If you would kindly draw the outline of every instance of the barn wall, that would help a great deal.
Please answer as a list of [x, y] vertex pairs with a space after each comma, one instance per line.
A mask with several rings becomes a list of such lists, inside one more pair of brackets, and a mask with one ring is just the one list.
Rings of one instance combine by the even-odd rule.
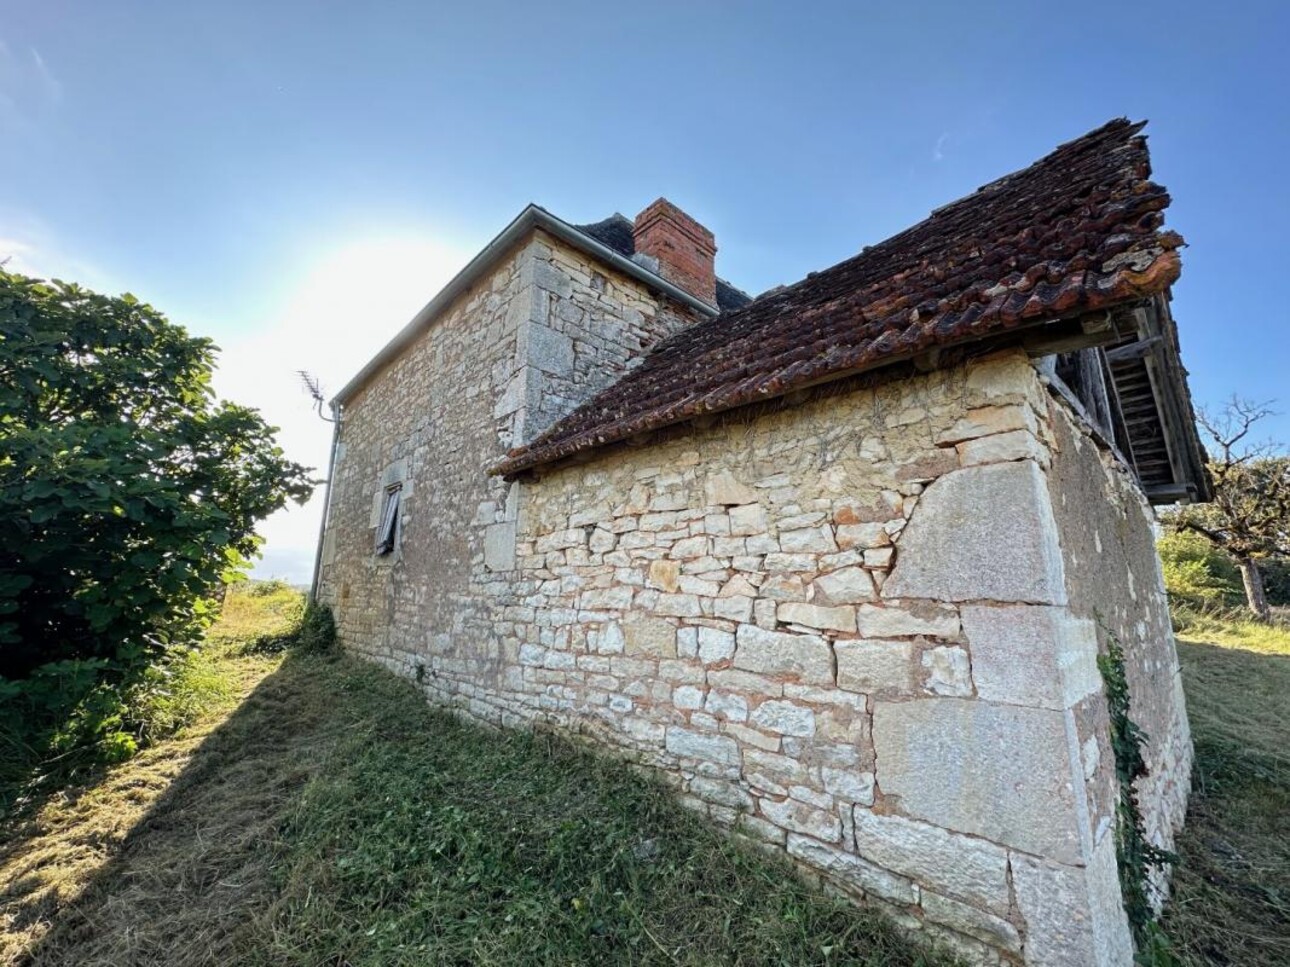
[[[804, 868], [982, 963], [1121, 965], [1130, 957], [1113, 847], [1114, 773], [1096, 658], [1108, 616], [1120, 640], [1157, 642], [1163, 595], [1136, 491], [1049, 396], [1024, 353], [1008, 353], [879, 386], [835, 391], [755, 417], [743, 412], [639, 448], [614, 448], [526, 483], [503, 484], [484, 472], [511, 442], [562, 412], [598, 377], [571, 369], [515, 380], [536, 358], [525, 324], [561, 325], [560, 302], [601, 286], [590, 270], [535, 292], [527, 257], [558, 265], [549, 244], [502, 267], [348, 409], [323, 596], [336, 604], [343, 644], [419, 682], [430, 699], [494, 724], [551, 726], [584, 735], [654, 769], [714, 822], [781, 847]], [[1152, 676], [1173, 659], [1152, 643], [1130, 650], [1135, 703], [1177, 723], [1152, 759], [1170, 776], [1149, 789], [1153, 829], [1171, 828], [1185, 798], [1185, 713]], [[1154, 631], [1144, 636], [1083, 544], [1080, 501], [1112, 504], [1096, 540], [1119, 539]], [[392, 563], [371, 560], [373, 495], [392, 464], [412, 480], [399, 554]]]

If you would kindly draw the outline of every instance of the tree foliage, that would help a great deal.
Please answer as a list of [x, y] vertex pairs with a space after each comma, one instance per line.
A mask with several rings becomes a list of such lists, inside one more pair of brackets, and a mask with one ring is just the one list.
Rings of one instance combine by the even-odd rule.
[[1290, 458], [1273, 443], [1250, 444], [1249, 439], [1257, 424], [1271, 413], [1268, 407], [1233, 398], [1220, 413], [1202, 412], [1197, 418], [1212, 448], [1209, 466], [1216, 496], [1210, 504], [1181, 507], [1162, 516], [1163, 521], [1170, 529], [1198, 534], [1232, 557], [1241, 573], [1249, 607], [1260, 619], [1267, 620], [1270, 614], [1259, 562], [1290, 557]]
[[87, 662], [100, 668], [141, 666], [165, 650], [197, 640], [212, 589], [258, 550], [254, 524], [292, 499], [303, 502], [313, 488], [306, 468], [286, 459], [258, 411], [215, 399], [210, 384], [216, 349], [208, 339], [196, 338], [132, 296], [108, 297], [62, 282], [43, 283], [0, 270], [0, 675], [12, 682], [64, 662]]

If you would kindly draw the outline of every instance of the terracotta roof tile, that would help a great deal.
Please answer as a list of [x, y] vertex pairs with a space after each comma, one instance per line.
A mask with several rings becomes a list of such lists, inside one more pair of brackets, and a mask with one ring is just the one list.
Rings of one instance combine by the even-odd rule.
[[1161, 230], [1169, 195], [1152, 181], [1142, 124], [1119, 119], [1062, 146], [1042, 160], [935, 211], [929, 218], [840, 264], [677, 333], [657, 345], [636, 368], [523, 447], [512, 450], [493, 472], [509, 474], [701, 415], [768, 399], [807, 385], [877, 367], [935, 347], [968, 343], [1024, 326], [1125, 303], [1163, 291], [1178, 277], [1180, 236]]

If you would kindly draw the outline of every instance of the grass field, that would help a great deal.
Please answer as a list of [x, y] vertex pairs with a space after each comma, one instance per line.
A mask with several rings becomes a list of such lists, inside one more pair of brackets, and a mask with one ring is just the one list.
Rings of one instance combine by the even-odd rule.
[[[1174, 876], [1174, 892], [1163, 923], [1180, 958], [1186, 963], [1240, 967], [1282, 967], [1290, 963], [1290, 632], [1243, 622], [1225, 624], [1211, 620], [1180, 633], [1179, 648], [1196, 755], [1191, 806], [1178, 849], [1181, 861]], [[1203, 635], [1207, 641], [1183, 636]]]
[[[59, 965], [206, 964], [368, 965], [431, 964], [777, 964], [939, 965], [948, 962], [897, 937], [881, 919], [811, 890], [772, 857], [709, 831], [656, 784], [605, 758], [553, 738], [469, 727], [425, 706], [407, 683], [355, 659], [281, 651], [299, 617], [299, 598], [281, 591], [232, 595], [205, 657], [225, 683], [207, 708], [180, 733], [55, 795], [4, 828], [0, 845], [0, 962]], [[1290, 963], [1290, 846], [1284, 832], [1290, 813], [1290, 646], [1241, 628], [1203, 629], [1229, 644], [1180, 643], [1197, 752], [1196, 789], [1166, 924], [1179, 963], [1270, 967]]]

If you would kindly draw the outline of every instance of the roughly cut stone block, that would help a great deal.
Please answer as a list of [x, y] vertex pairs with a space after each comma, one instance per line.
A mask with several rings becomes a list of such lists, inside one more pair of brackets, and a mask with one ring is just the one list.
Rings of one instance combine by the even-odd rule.
[[773, 697], [783, 695], [783, 685], [769, 678], [736, 668], [710, 670], [707, 674], [709, 684], [715, 687], [735, 690]]
[[918, 890], [911, 881], [881, 868], [852, 853], [828, 846], [809, 838], [796, 834], [789, 834], [787, 841], [788, 853], [814, 868], [825, 872], [845, 884], [864, 893], [899, 903], [910, 904], [918, 902]]
[[797, 602], [785, 602], [778, 605], [777, 617], [780, 622], [798, 624], [813, 628], [847, 631], [854, 631], [856, 627], [855, 608], [848, 606], [821, 606]]
[[705, 663], [712, 663], [722, 661], [733, 656], [735, 649], [735, 634], [714, 628], [703, 626], [698, 629], [698, 643], [697, 647], [699, 659]]
[[760, 589], [760, 597], [791, 601], [802, 601], [805, 596], [806, 587], [801, 577], [796, 574], [772, 574], [763, 583]]
[[874, 803], [874, 783], [875, 777], [873, 772], [826, 767], [821, 767], [821, 780], [826, 791], [844, 801], [869, 806]]
[[929, 649], [921, 655], [921, 663], [926, 673], [924, 690], [932, 694], [944, 696], [969, 696], [972, 691], [972, 686], [968, 655], [962, 648], [948, 646]]
[[736, 480], [728, 470], [708, 475], [705, 481], [705, 500], [708, 505], [742, 505], [757, 504], [758, 497], [756, 490]]
[[1073, 863], [1082, 857], [1075, 809], [1074, 774], [1062, 713], [953, 698], [932, 698], [915, 701], [875, 703], [873, 730], [878, 783], [885, 795], [897, 797], [905, 813], [950, 830], [976, 835], [1029, 852]]
[[835, 843], [841, 839], [841, 822], [836, 814], [789, 797], [779, 802], [769, 799], [761, 799], [760, 804], [762, 815], [778, 826], [791, 832], [804, 833], [824, 842]]
[[940, 446], [952, 445], [967, 440], [1015, 430], [1027, 430], [1038, 433], [1038, 424], [1033, 410], [1027, 404], [1015, 403], [1011, 404], [986, 406], [972, 409], [947, 430], [937, 435], [936, 442]]
[[588, 590], [582, 593], [580, 600], [580, 608], [593, 610], [600, 609], [626, 609], [631, 606], [634, 589], [627, 586], [618, 586], [608, 588]]
[[979, 697], [990, 701], [1055, 709], [1068, 709], [1103, 686], [1096, 663], [1098, 645], [1095, 622], [1072, 617], [1065, 609], [1039, 606], [1012, 605], [1008, 606], [967, 606], [962, 609], [963, 626], [972, 654], [973, 673]]
[[1118, 967], [1133, 963], [1133, 948], [1118, 878], [1113, 835], [1105, 835], [1094, 851], [1091, 863], [1085, 868], [1071, 867], [1016, 853], [1011, 856], [1014, 886], [1018, 908], [1025, 921], [1025, 948], [1027, 965], [1039, 967]]
[[966, 441], [956, 445], [961, 465], [968, 466], [1030, 459], [1045, 464], [1049, 456], [1047, 449], [1028, 430], [1016, 430]]
[[705, 557], [708, 553], [709, 547], [709, 539], [705, 534], [683, 539], [675, 542], [669, 552], [670, 557], [677, 560], [686, 560]]
[[838, 688], [861, 693], [909, 693], [913, 690], [912, 645], [909, 641], [859, 640], [836, 642]]
[[731, 536], [746, 536], [766, 533], [767, 528], [767, 518], [765, 510], [760, 504], [753, 504], [734, 507], [729, 511], [731, 531]]
[[516, 561], [516, 521], [509, 521], [489, 525], [484, 528], [484, 557], [486, 569], [494, 572], [514, 570]]
[[783, 701], [771, 700], [764, 702], [752, 712], [752, 723], [768, 731], [784, 735], [809, 736], [814, 735], [816, 729], [814, 712], [810, 708]]
[[630, 612], [624, 616], [622, 624], [626, 655], [660, 658], [676, 658], [676, 628], [670, 622], [638, 612]]
[[810, 527], [793, 530], [781, 531], [779, 535], [779, 543], [782, 551], [788, 553], [800, 552], [813, 553], [835, 553], [838, 549], [829, 525], [825, 524], [818, 527]]
[[701, 709], [704, 704], [704, 693], [702, 689], [695, 686], [686, 685], [677, 687], [672, 694], [672, 701], [676, 708], [694, 710]]
[[720, 719], [737, 722], [743, 722], [747, 720], [748, 714], [748, 704], [745, 698], [737, 694], [715, 691], [708, 692], [705, 709], [708, 713]]
[[887, 546], [888, 547], [871, 548], [864, 551], [864, 563], [866, 567], [873, 568], [889, 568], [894, 557], [894, 548]]
[[886, 605], [860, 605], [857, 610], [857, 625], [861, 636], [877, 638], [920, 635], [943, 638], [953, 638], [958, 635], [960, 626], [958, 615], [954, 609], [938, 605], [932, 602], [893, 602]]
[[859, 567], [847, 567], [821, 576], [814, 582], [820, 600], [827, 604], [854, 604], [873, 600], [875, 596], [873, 581], [868, 572]]
[[827, 641], [819, 636], [768, 631], [754, 625], [740, 625], [736, 634], [737, 645], [734, 664], [737, 668], [769, 675], [792, 675], [806, 683], [824, 684], [832, 682], [832, 655]]
[[573, 341], [567, 336], [544, 325], [530, 322], [527, 327], [527, 347], [528, 351], [527, 364], [551, 375], [561, 376], [572, 372], [574, 361], [574, 352]]
[[669, 727], [666, 731], [665, 747], [668, 752], [674, 755], [717, 763], [723, 765], [738, 765], [740, 760], [738, 744], [732, 739], [724, 736], [694, 732], [676, 727]]
[[697, 596], [693, 594], [664, 594], [660, 595], [654, 609], [657, 614], [680, 617], [697, 617], [702, 615], [702, 607]]
[[697, 776], [689, 784], [690, 792], [706, 801], [741, 810], [751, 808], [752, 798], [733, 781]]
[[676, 643], [677, 653], [680, 658], [692, 658], [697, 656], [697, 627], [681, 627], [676, 630]]
[[924, 888], [920, 890], [921, 905], [927, 921], [945, 926], [995, 947], [1012, 952], [1021, 952], [1021, 941], [1015, 926], [1003, 918]]
[[608, 655], [623, 654], [625, 647], [625, 639], [621, 628], [617, 622], [610, 622], [600, 631], [597, 650], [601, 655]]
[[986, 600], [1064, 604], [1066, 595], [1057, 529], [1043, 473], [1032, 460], [962, 469], [939, 477], [924, 490], [914, 515], [900, 537], [898, 560], [883, 588], [884, 597], [933, 599], [949, 601]]
[[668, 592], [674, 592], [678, 590], [679, 585], [680, 565], [679, 561], [658, 559], [650, 562], [648, 573], [648, 582], [650, 586]]
[[890, 543], [890, 537], [886, 529], [884, 521], [850, 524], [839, 524], [836, 537], [838, 545], [842, 548], [867, 548], [886, 545]]
[[[853, 816], [857, 853], [875, 863], [979, 907], [1006, 915], [1009, 905], [1009, 891], [1006, 874], [1008, 855], [1004, 848], [966, 836], [954, 834], [936, 826], [892, 815], [877, 815], [866, 809], [856, 808]], [[878, 784], [890, 796], [883, 770], [885, 763], [881, 752], [878, 761]]]
[[754, 598], [750, 596], [734, 596], [730, 597], [718, 597], [713, 603], [713, 610], [716, 617], [743, 623], [751, 621], [753, 614]]

